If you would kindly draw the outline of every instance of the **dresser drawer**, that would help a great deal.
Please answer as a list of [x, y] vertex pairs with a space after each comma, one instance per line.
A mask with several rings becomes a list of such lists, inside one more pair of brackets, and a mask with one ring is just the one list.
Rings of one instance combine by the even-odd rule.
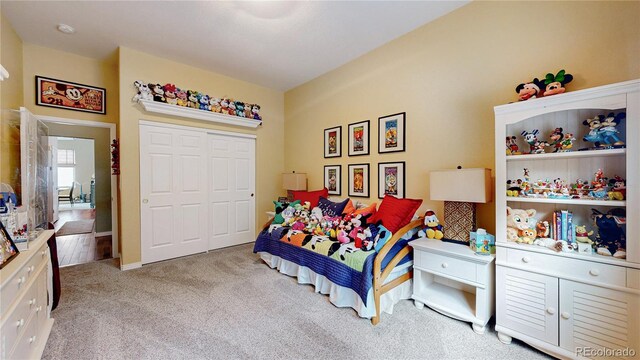
[[626, 270], [624, 267], [574, 259], [544, 254], [513, 249], [507, 249], [507, 263], [534, 270], [557, 273], [559, 277], [565, 276], [571, 278], [583, 280], [589, 283], [599, 282], [604, 284], [626, 287]]
[[0, 333], [0, 342], [6, 347], [4, 351], [9, 352], [13, 347], [19, 335], [23, 332], [26, 325], [30, 318], [32, 313], [35, 313], [34, 300], [37, 296], [37, 287], [35, 283], [17, 300], [17, 303], [15, 309], [8, 318], [4, 320]]
[[13, 352], [9, 355], [8, 359], [34, 359], [34, 351], [38, 344], [38, 342], [43, 339], [39, 339], [38, 335], [38, 320], [32, 317], [26, 325], [25, 331], [21, 335], [17, 342]]
[[420, 251], [414, 251], [414, 266], [428, 271], [458, 278], [470, 281], [477, 282], [476, 268], [476, 264], [463, 260], [428, 252]]
[[31, 277], [35, 275], [35, 271], [41, 266], [41, 264], [47, 260], [47, 255], [48, 247], [46, 243], [45, 243], [37, 249], [34, 254], [23, 269], [23, 275], [27, 277], [27, 282]]

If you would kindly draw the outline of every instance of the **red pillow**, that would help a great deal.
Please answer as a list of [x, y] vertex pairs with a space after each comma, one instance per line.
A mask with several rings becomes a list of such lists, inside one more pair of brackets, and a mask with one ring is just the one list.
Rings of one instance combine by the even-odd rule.
[[328, 188], [323, 188], [322, 190], [310, 191], [292, 191], [293, 196], [294, 200], [300, 200], [303, 206], [306, 201], [310, 201], [310, 208], [315, 208], [318, 204], [320, 196], [327, 198], [328, 196]]
[[371, 223], [375, 223], [379, 220], [390, 232], [394, 233], [410, 222], [413, 216], [422, 203], [422, 199], [399, 199], [393, 196], [386, 195], [382, 201], [377, 211], [369, 221]]

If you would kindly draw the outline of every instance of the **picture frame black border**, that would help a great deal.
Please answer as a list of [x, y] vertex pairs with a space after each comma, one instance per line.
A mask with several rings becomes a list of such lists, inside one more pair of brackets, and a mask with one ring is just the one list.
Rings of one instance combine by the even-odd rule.
[[[18, 248], [13, 241], [10, 235], [2, 223], [1, 221], [0, 223], [0, 232], [2, 232], [2, 236], [7, 238], [6, 239], [10, 242], [10, 245], [15, 249], [15, 253], [10, 257], [5, 260], [4, 262], [0, 263], [0, 269], [1, 269], [17, 257], [20, 252]], [[3, 243], [4, 243], [4, 239], [0, 239]], [[3, 247], [5, 245], [3, 244], [2, 244]]]
[[[365, 121], [354, 122], [356, 123], [351, 123], [347, 125], [348, 139], [348, 157], [363, 156], [370, 155], [370, 133], [371, 129], [370, 124], [370, 120], [363, 120]], [[351, 153], [352, 149], [352, 140], [351, 127], [354, 126], [354, 127], [360, 124], [365, 124], [366, 122], [367, 133], [367, 137], [366, 141], [367, 145], [367, 149], [366, 153], [357, 154], [353, 154]]]
[[[37, 75], [35, 77], [35, 95], [36, 105], [40, 106], [49, 107], [66, 110], [76, 111], [97, 114], [106, 115], [107, 97], [107, 93], [105, 88], [77, 83], [69, 81], [56, 79], [48, 77]], [[41, 79], [64, 83], [76, 86], [88, 88], [98, 90], [103, 93], [102, 102], [103, 107], [103, 111], [95, 111], [87, 109], [80, 109], [63, 106], [58, 106], [41, 102], [40, 97], [42, 90], [40, 87], [40, 81]]]
[[[370, 164], [368, 163], [361, 163], [357, 164], [349, 164], [347, 167], [348, 171], [347, 175], [348, 189], [348, 196], [351, 197], [356, 197], [369, 198], [370, 196], [370, 181], [371, 175], [370, 170]], [[358, 166], [362, 166], [367, 168], [367, 177], [366, 182], [367, 194], [365, 195], [353, 194], [351, 191], [350, 177], [351, 167], [360, 167]]]
[[[342, 125], [338, 126], [324, 129], [323, 136], [323, 144], [324, 142], [323, 152], [324, 158], [335, 158], [342, 157]], [[337, 148], [338, 152], [336, 155], [327, 155], [328, 152], [327, 133], [328, 132], [335, 129], [339, 129], [338, 136], [338, 144]]]
[[[381, 154], [400, 152], [406, 152], [406, 112], [402, 112], [400, 113], [392, 114], [383, 116], [378, 118], [378, 153]], [[402, 142], [403, 146], [402, 149], [396, 150], [386, 151], [382, 151], [381, 144], [381, 136], [383, 136], [383, 132], [380, 131], [380, 126], [383, 119], [391, 117], [397, 116], [402, 114], [402, 137], [403, 141]]]
[[331, 195], [341, 196], [342, 172], [342, 166], [340, 165], [325, 165], [324, 168], [323, 172], [324, 180], [324, 185], [328, 190], [328, 182], [326, 177], [327, 173], [327, 168], [338, 168], [339, 175], [337, 181], [337, 193], [335, 192], [331, 193], [330, 189], [328, 194]]
[[402, 199], [406, 198], [406, 161], [393, 161], [391, 162], [378, 162], [378, 198], [383, 199], [385, 195], [380, 193], [380, 184], [384, 182], [383, 176], [382, 178], [383, 173], [381, 169], [383, 165], [396, 164], [402, 164], [403, 173], [402, 176], [402, 196], [397, 196], [398, 199]]

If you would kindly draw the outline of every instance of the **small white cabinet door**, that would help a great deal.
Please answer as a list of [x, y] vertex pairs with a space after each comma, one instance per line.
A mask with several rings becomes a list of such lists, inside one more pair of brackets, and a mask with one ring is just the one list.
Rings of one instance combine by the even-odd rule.
[[558, 278], [536, 274], [515, 269], [497, 266], [497, 280], [496, 299], [497, 305], [496, 324], [557, 346], [558, 342]]
[[605, 349], [634, 349], [640, 352], [640, 296], [635, 294], [612, 290], [560, 279], [560, 346], [569, 351], [580, 354], [579, 348]]

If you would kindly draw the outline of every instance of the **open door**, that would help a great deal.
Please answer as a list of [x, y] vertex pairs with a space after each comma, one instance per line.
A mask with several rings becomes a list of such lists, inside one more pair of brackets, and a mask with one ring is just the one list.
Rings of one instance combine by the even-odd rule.
[[59, 203], [58, 194], [57, 171], [57, 137], [53, 136], [50, 136], [48, 141], [49, 145], [48, 150], [48, 154], [50, 162], [49, 183], [49, 189], [52, 189], [48, 193], [48, 205], [49, 214], [48, 218], [51, 219], [50, 221], [55, 223], [59, 218]]

